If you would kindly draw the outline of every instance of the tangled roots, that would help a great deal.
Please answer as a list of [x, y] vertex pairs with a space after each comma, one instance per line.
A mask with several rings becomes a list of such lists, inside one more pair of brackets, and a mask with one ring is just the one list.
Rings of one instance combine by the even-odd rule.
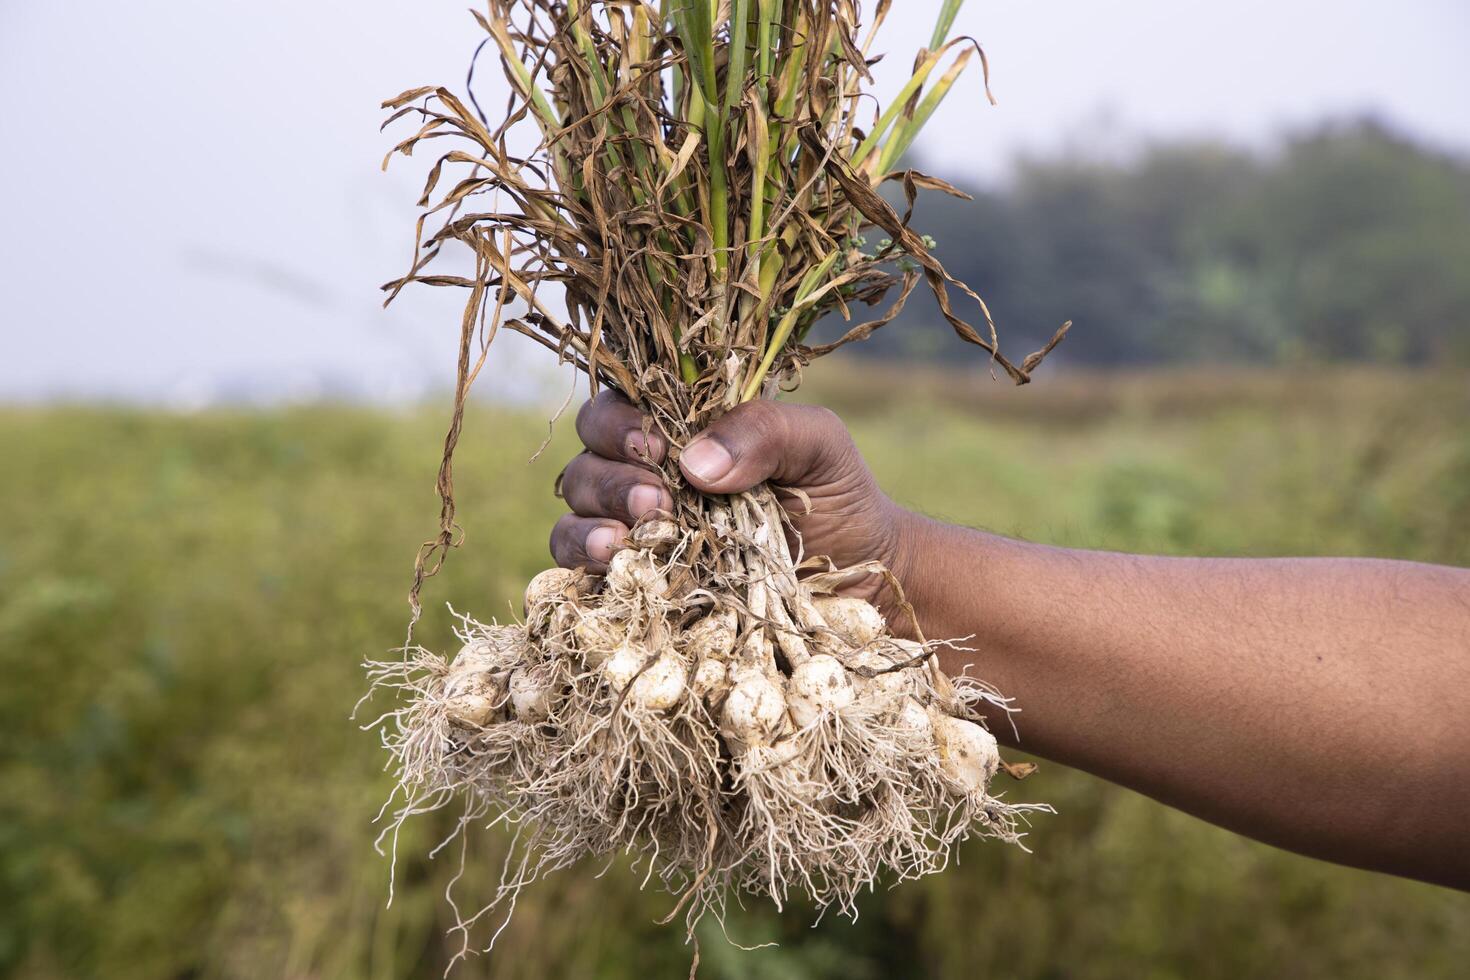
[[415, 647], [399, 662], [369, 664], [373, 685], [400, 690], [404, 705], [377, 720], [399, 780], [388, 835], [414, 814], [459, 802], [466, 807], [456, 833], [479, 821], [513, 826], [515, 843], [496, 894], [461, 926], [467, 940], [471, 924], [502, 909], [506, 919], [522, 886], [586, 856], [628, 852], [646, 862], [646, 874], [680, 897], [669, 918], [683, 913], [689, 932], [705, 912], [721, 914], [732, 891], [769, 897], [779, 908], [796, 889], [820, 906], [855, 916], [855, 897], [883, 874], [901, 881], [942, 870], [956, 844], [974, 834], [1015, 842], [1026, 813], [1046, 806], [1005, 804], [988, 792], [1000, 762], [995, 740], [980, 722], [979, 703], [1006, 704], [994, 691], [971, 679], [949, 680], [931, 655], [938, 644], [895, 639], [873, 605], [830, 593], [840, 575], [821, 574], [798, 580], [773, 496], [764, 489], [712, 505], [697, 530], [662, 519], [641, 525], [600, 582], [577, 570], [547, 569], [529, 583], [522, 625], [485, 625], [461, 616], [461, 649], [450, 661]]

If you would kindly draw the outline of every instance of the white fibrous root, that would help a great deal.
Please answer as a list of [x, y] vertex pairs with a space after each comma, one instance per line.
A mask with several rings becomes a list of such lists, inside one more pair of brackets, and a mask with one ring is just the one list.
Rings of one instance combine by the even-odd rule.
[[523, 623], [489, 626], [461, 616], [460, 650], [450, 661], [413, 647], [403, 661], [371, 665], [375, 683], [404, 692], [404, 704], [380, 720], [401, 783], [393, 830], [412, 814], [460, 800], [467, 810], [457, 832], [502, 818], [520, 828], [502, 888], [485, 903], [508, 911], [522, 885], [584, 857], [626, 851], [649, 863], [652, 876], [677, 893], [690, 928], [706, 910], [720, 914], [732, 890], [769, 896], [779, 907], [796, 892], [852, 915], [857, 894], [881, 877], [902, 880], [942, 870], [957, 843], [973, 835], [1017, 841], [1027, 812], [1046, 807], [1002, 802], [990, 789], [1001, 763], [995, 739], [982, 723], [981, 706], [1006, 710], [1008, 702], [978, 681], [942, 675], [932, 654], [943, 644], [895, 638], [876, 607], [859, 598], [834, 594], [839, 571], [798, 578], [774, 495], [765, 489], [708, 502], [692, 528], [661, 517], [637, 525], [600, 580], [577, 570], [551, 569], [534, 576], [526, 590]]

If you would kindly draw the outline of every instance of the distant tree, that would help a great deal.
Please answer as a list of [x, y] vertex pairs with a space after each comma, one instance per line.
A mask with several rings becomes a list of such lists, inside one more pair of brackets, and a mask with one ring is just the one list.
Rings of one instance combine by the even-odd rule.
[[[1470, 363], [1470, 164], [1428, 149], [1369, 119], [1325, 125], [1288, 136], [1270, 153], [1256, 155], [1208, 141], [1155, 145], [1125, 164], [1081, 160], [1025, 159], [1007, 184], [964, 203], [932, 194], [920, 198], [913, 224], [934, 237], [950, 271], [985, 296], [1011, 349], [1039, 342], [1066, 318], [1078, 324], [1058, 358], [1095, 365], [1184, 361], [1286, 362], [1304, 360]], [[953, 355], [955, 346], [930, 305], [916, 299], [901, 320], [877, 334], [863, 352], [875, 356], [939, 357]]]
[[1415, 362], [1450, 359], [1463, 352], [1470, 333], [1470, 172], [1462, 162], [1433, 154], [1373, 122], [1328, 127], [1291, 139], [1241, 211], [1212, 234], [1239, 271], [1272, 304], [1301, 354], [1315, 358]]

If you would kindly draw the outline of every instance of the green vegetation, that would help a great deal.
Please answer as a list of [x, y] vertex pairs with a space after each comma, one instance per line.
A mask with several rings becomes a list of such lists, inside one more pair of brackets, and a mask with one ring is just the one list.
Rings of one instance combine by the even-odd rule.
[[[424, 860], [431, 820], [409, 825], [393, 908], [384, 910], [388, 865], [372, 853], [370, 817], [390, 786], [377, 744], [347, 719], [364, 682], [358, 664], [401, 634], [414, 547], [434, 527], [442, 406], [405, 414], [334, 408], [186, 415], [92, 409], [0, 411], [0, 710], [0, 973], [29, 977], [437, 977], [452, 947], [443, 890], [458, 856]], [[1395, 374], [1071, 376], [1019, 389], [906, 372], [900, 381], [846, 365], [813, 370], [808, 395], [842, 412], [894, 496], [941, 516], [1067, 545], [1228, 554], [1351, 553], [1470, 563], [1470, 385], [1464, 375]], [[753, 913], [732, 918], [731, 936], [746, 943], [778, 938], [780, 947], [740, 954], [706, 923], [702, 970], [707, 977], [1062, 976], [1453, 977], [1470, 958], [1470, 896], [1302, 860], [1241, 839], [1080, 774], [1047, 765], [1013, 793], [1055, 803], [1060, 813], [1035, 823], [1031, 856], [1012, 848], [967, 847], [959, 868], [869, 899], [859, 923]], [[560, 508], [550, 484], [574, 445], [568, 420], [539, 462], [526, 464], [546, 432], [542, 417], [471, 408], [455, 478], [469, 541], [426, 590], [425, 642], [447, 638], [446, 599], [462, 609], [502, 610], [546, 559], [545, 536]], [[677, 931], [652, 924], [669, 906], [621, 870], [586, 869], [532, 886], [491, 958], [471, 961], [460, 976], [681, 977], [689, 961]], [[471, 854], [471, 875], [492, 879], [491, 853]]]
[[[1288, 364], [1333, 361], [1470, 365], [1470, 160], [1439, 154], [1370, 122], [1327, 125], [1292, 135], [1264, 155], [1213, 142], [1159, 144], [1124, 162], [1105, 162], [1076, 154], [1021, 160], [1006, 185], [980, 192], [972, 203], [921, 195], [913, 224], [938, 240], [935, 256], [987, 299], [1006, 343], [1018, 350], [1045, 338], [1059, 321], [1074, 318], [1077, 325], [1056, 355], [1069, 363], [1111, 364], [1216, 361]], [[956, 354], [942, 331], [903, 328], [902, 322], [876, 334], [858, 351], [875, 356]], [[904, 315], [920, 321], [929, 311], [914, 303]]]

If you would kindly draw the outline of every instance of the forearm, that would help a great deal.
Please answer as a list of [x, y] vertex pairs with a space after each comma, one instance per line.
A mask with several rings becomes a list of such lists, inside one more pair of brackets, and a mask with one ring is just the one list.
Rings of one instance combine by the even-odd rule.
[[[1470, 888], [1470, 572], [1401, 562], [1321, 559], [1255, 560], [1153, 558], [1042, 547], [920, 520], [909, 529], [904, 578], [928, 637], [973, 636], [974, 653], [949, 655], [944, 666], [955, 672], [966, 666], [1016, 700], [1019, 747], [1113, 780], [1234, 830], [1315, 856]], [[1009, 721], [997, 718], [996, 736], [1014, 742]]]

